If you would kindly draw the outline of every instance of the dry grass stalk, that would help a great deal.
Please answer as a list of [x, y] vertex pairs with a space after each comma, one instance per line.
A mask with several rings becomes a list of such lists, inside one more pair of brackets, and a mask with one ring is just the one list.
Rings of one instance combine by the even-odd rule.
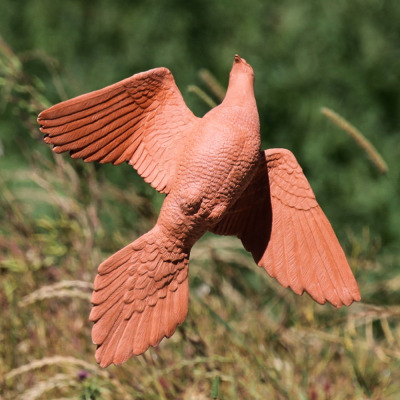
[[368, 139], [356, 128], [346, 120], [338, 114], [329, 108], [323, 107], [321, 110], [321, 112], [337, 125], [351, 136], [354, 140], [367, 154], [380, 173], [385, 174], [388, 172], [388, 167], [386, 163], [378, 152]]
[[216, 102], [202, 90], [197, 86], [195, 85], [189, 85], [188, 87], [188, 91], [194, 93], [200, 98], [211, 108], [213, 108], [217, 106]]
[[207, 69], [201, 69], [199, 73], [200, 77], [203, 81], [220, 101], [222, 101], [223, 100], [225, 96], [226, 90]]
[[[69, 356], [53, 356], [34, 361], [12, 370], [5, 375], [5, 379], [10, 380], [23, 374], [25, 374], [35, 370], [47, 367], [59, 367], [67, 365], [70, 365], [77, 368], [87, 370], [105, 379], [112, 384], [121, 396], [116, 398], [125, 399], [132, 399], [129, 394], [117, 379], [115, 379], [109, 371], [102, 369], [96, 364]], [[76, 375], [70, 376], [72, 375], [58, 374], [45, 381], [40, 382], [32, 388], [22, 394], [20, 398], [23, 399], [32, 399], [37, 398], [36, 393], [43, 393], [61, 385], [66, 386], [72, 386], [70, 385], [63, 385], [64, 377], [68, 378], [67, 382], [71, 381], [76, 378]]]
[[355, 321], [360, 319], [371, 318], [375, 320], [384, 318], [399, 317], [400, 315], [400, 307], [396, 305], [390, 306], [379, 306], [361, 303], [354, 307], [355, 310], [348, 317]]
[[51, 357], [46, 357], [42, 359], [33, 361], [29, 363], [17, 368], [12, 370], [6, 374], [5, 379], [11, 379], [17, 376], [24, 374], [33, 370], [38, 369], [49, 366], [59, 366], [65, 364], [70, 364], [77, 367], [94, 371], [104, 377], [108, 377], [108, 373], [96, 365], [98, 364], [92, 364], [80, 359], [74, 357], [68, 356], [55, 356]]
[[57, 374], [46, 380], [38, 382], [36, 385], [22, 393], [20, 397], [21, 400], [26, 399], [34, 400], [41, 398], [45, 393], [50, 391], [54, 389], [60, 389], [77, 385], [78, 383], [75, 379], [74, 380], [75, 376], [64, 374]]
[[32, 304], [37, 301], [40, 300], [52, 298], [59, 298], [64, 297], [77, 298], [90, 301], [90, 293], [86, 293], [76, 289], [88, 289], [93, 290], [93, 286], [91, 283], [83, 281], [75, 281], [62, 281], [55, 284], [42, 287], [26, 296], [19, 302], [19, 306], [22, 307]]

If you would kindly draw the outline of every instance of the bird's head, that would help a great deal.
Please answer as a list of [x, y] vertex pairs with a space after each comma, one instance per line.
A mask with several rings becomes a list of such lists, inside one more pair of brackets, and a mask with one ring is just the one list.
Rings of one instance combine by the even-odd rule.
[[247, 63], [245, 59], [241, 58], [240, 56], [236, 54], [234, 60], [230, 75], [230, 76], [235, 75], [245, 74], [254, 77], [254, 72], [252, 67]]

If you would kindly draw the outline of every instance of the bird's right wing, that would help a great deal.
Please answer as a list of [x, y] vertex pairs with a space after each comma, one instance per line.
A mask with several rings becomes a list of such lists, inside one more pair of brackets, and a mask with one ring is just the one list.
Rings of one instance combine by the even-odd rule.
[[329, 222], [316, 200], [314, 194], [295, 157], [288, 149], [271, 149], [264, 152], [256, 173], [249, 185], [227, 215], [211, 230], [217, 234], [238, 236], [246, 249], [251, 252], [256, 262], [285, 287], [289, 287], [299, 295], [306, 291], [319, 303], [329, 302], [337, 307], [360, 300], [359, 290], [343, 251]]
[[175, 166], [175, 154], [184, 136], [198, 119], [186, 105], [170, 71], [165, 68], [156, 68], [133, 76], [105, 88], [60, 103], [40, 113], [38, 120], [41, 131], [46, 135], [44, 141], [54, 146], [53, 150], [58, 153], [69, 151], [72, 158], [81, 158], [86, 161], [97, 161], [101, 163], [111, 163], [115, 165], [126, 162], [132, 165], [145, 180], [162, 193], [168, 193]]

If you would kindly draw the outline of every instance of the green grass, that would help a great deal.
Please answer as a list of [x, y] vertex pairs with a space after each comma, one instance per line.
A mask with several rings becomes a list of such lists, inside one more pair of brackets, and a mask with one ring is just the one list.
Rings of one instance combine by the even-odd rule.
[[207, 235], [193, 248], [190, 265], [190, 300], [188, 317], [171, 338], [121, 366], [112, 366], [104, 370], [98, 367], [94, 359], [95, 348], [90, 339], [91, 324], [88, 320], [91, 286], [98, 264], [109, 255], [148, 230], [155, 222], [161, 198], [142, 184], [133, 170], [132, 181], [120, 181], [109, 166], [96, 166], [68, 159], [66, 155], [54, 155], [45, 145], [38, 153], [38, 136], [34, 118], [38, 111], [45, 106], [39, 87], [24, 74], [16, 56], [2, 45], [3, 83], [11, 82], [7, 104], [24, 124], [26, 138], [20, 146], [20, 162], [6, 153], [0, 160], [2, 167], [0, 181], [0, 361], [1, 396], [5, 399], [198, 399], [308, 399], [312, 400], [397, 399], [400, 391], [399, 305], [400, 279], [389, 271], [400, 264], [400, 253], [386, 253], [367, 229], [360, 235], [348, 229], [346, 247], [350, 263], [360, 285], [363, 302], [338, 310], [328, 305], [317, 305], [307, 295], [300, 297], [281, 287], [257, 266], [235, 238]]

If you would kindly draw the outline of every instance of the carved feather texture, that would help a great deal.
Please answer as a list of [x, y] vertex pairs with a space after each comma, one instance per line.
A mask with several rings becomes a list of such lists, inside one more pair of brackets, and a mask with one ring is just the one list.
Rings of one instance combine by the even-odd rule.
[[175, 255], [166, 258], [165, 251], [158, 246], [165, 241], [160, 236], [160, 232], [156, 227], [152, 230], [110, 257], [99, 266], [98, 273], [95, 280], [92, 298], [93, 308], [90, 315], [90, 320], [95, 323], [92, 332], [92, 341], [97, 344], [96, 359], [103, 368], [112, 363], [117, 364], [123, 363], [133, 355], [139, 355], [146, 351], [149, 346], [157, 346], [163, 337], [170, 337], [178, 325], [184, 321], [188, 308], [188, 257], [183, 252], [179, 258]]
[[213, 230], [216, 234], [237, 235], [242, 241], [245, 248], [252, 253], [256, 262], [285, 287], [290, 287], [296, 294], [302, 294], [305, 290], [313, 299], [322, 304], [327, 301], [337, 307], [361, 300], [358, 287], [344, 254], [331, 225], [316, 200], [313, 192], [300, 166], [292, 153], [285, 149], [270, 149], [265, 151], [253, 180], [223, 220]]
[[72, 158], [81, 158], [87, 162], [95, 161], [117, 165], [128, 161], [147, 182], [162, 193], [168, 193], [170, 189], [170, 178], [173, 173], [177, 157], [176, 153], [183, 138], [190, 131], [190, 127], [198, 120], [187, 107], [169, 70], [165, 68], [159, 68], [141, 73], [107, 87], [58, 104], [42, 112], [37, 119], [45, 136], [45, 142], [54, 145], [54, 151], [58, 153], [69, 151]]
[[227, 93], [223, 102], [200, 119], [194, 116], [185, 104], [170, 72], [162, 67], [138, 74], [106, 88], [60, 103], [41, 113], [38, 120], [47, 143], [58, 153], [69, 151], [72, 157], [90, 161], [118, 164], [128, 161], [143, 178], [159, 191], [167, 194], [155, 227], [150, 231], [110, 257], [99, 266], [92, 297], [93, 308], [89, 318], [94, 324], [92, 334], [93, 342], [98, 345], [95, 357], [101, 366], [123, 363], [133, 355], [140, 355], [150, 346], [157, 346], [162, 338], [171, 336], [178, 325], [184, 321], [188, 308], [188, 269], [190, 248], [207, 230], [223, 235], [237, 235], [258, 264], [285, 287], [290, 287], [297, 295], [307, 291], [318, 303], [329, 302], [338, 307], [360, 299], [358, 288], [344, 254], [329, 222], [317, 202], [303, 171], [290, 151], [283, 149], [260, 150], [259, 118], [253, 89], [254, 75], [251, 65], [236, 55], [231, 71]]

